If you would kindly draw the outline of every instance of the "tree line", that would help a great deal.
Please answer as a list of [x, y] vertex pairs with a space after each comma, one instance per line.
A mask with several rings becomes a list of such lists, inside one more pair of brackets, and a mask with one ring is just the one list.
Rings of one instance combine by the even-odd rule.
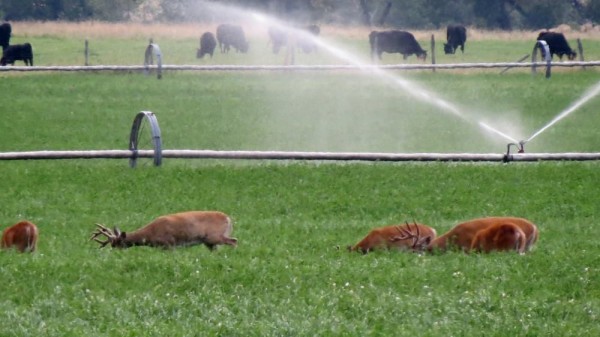
[[16, 0], [1, 0], [0, 5], [0, 18], [7, 20], [53, 20], [76, 21], [97, 20], [113, 22], [131, 21], [152, 22], [204, 22], [214, 20], [210, 9], [216, 5], [233, 6], [237, 8], [257, 10], [287, 20], [325, 24], [383, 26], [418, 29], [434, 29], [457, 23], [484, 29], [539, 29], [550, 28], [565, 23], [575, 26], [587, 23], [597, 23], [600, 19], [600, 0], [422, 0], [418, 1], [410, 0], [213, 0], [209, 1], [193, 0], [34, 0], [30, 1]]

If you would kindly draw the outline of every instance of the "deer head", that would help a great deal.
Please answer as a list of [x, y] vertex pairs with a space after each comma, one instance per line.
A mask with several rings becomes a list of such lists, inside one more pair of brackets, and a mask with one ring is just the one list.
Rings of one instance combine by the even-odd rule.
[[[96, 233], [95, 231], [89, 239], [99, 243], [101, 248], [103, 248], [110, 243], [112, 247], [119, 248], [125, 248], [129, 246], [126, 240], [126, 233], [120, 231], [116, 226], [112, 231], [103, 225], [101, 224], [96, 224], [97, 228]], [[107, 239], [103, 241], [98, 238], [99, 236], [103, 236]]]

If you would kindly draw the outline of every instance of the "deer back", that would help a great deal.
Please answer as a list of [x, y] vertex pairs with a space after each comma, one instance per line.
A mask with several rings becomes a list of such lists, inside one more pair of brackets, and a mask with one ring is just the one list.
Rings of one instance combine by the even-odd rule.
[[124, 241], [129, 245], [177, 246], [191, 245], [203, 243], [210, 248], [220, 244], [236, 245], [237, 240], [229, 237], [233, 229], [232, 223], [230, 219], [226, 214], [216, 211], [190, 211], [161, 216], [157, 218], [145, 226], [135, 231], [124, 234]]
[[365, 253], [377, 249], [392, 249], [415, 250], [421, 250], [423, 242], [428, 243], [436, 237], [436, 230], [430, 227], [422, 224], [407, 224], [393, 225], [376, 228], [370, 231], [363, 239], [353, 246], [348, 247], [350, 251], [358, 251]]
[[453, 248], [465, 251], [469, 251], [476, 235], [479, 231], [503, 223], [510, 223], [520, 228], [525, 235], [526, 244], [525, 245], [525, 250], [529, 250], [533, 244], [537, 241], [538, 235], [538, 231], [536, 225], [524, 218], [512, 217], [488, 217], [470, 220], [459, 224], [443, 235], [432, 241], [428, 248], [429, 251], [436, 250], [444, 251]]
[[21, 252], [34, 252], [36, 248], [38, 236], [38, 230], [36, 225], [28, 221], [22, 221], [5, 229], [2, 236], [1, 247], [5, 249], [14, 248]]
[[526, 236], [522, 229], [513, 223], [507, 222], [509, 223], [498, 222], [485, 229], [480, 230], [475, 236], [470, 249], [476, 252], [481, 252], [488, 253], [494, 251], [509, 251], [514, 250], [521, 254], [525, 253], [526, 243]]

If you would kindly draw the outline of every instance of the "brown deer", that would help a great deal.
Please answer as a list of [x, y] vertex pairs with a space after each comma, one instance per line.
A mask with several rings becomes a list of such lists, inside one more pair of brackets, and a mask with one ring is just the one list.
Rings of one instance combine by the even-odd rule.
[[28, 221], [22, 221], [5, 229], [3, 232], [1, 244], [1, 248], [6, 249], [15, 247], [19, 252], [35, 252], [38, 236], [38, 229], [36, 225]]
[[[233, 228], [232, 222], [226, 214], [216, 211], [189, 211], [159, 217], [140, 229], [128, 233], [120, 231], [116, 226], [112, 231], [101, 224], [96, 224], [97, 229], [92, 235], [90, 239], [100, 243], [100, 249], [110, 243], [113, 248], [126, 248], [143, 245], [157, 247], [169, 248], [202, 244], [206, 245], [210, 250], [214, 250], [217, 245], [223, 244], [237, 246], [237, 239], [229, 237]], [[97, 238], [102, 235], [106, 237], [105, 242]]]
[[368, 233], [366, 237], [353, 246], [348, 246], [348, 251], [359, 251], [365, 254], [375, 249], [399, 249], [419, 251], [424, 249], [437, 234], [434, 228], [421, 224], [413, 223], [412, 225], [407, 222], [404, 224], [387, 226], [373, 229]]
[[[538, 238], [538, 230], [536, 225], [524, 218], [510, 217], [489, 217], [471, 220], [459, 224], [443, 235], [435, 239], [428, 245], [427, 250], [432, 251], [438, 250], [443, 251], [453, 248], [459, 249], [467, 252], [471, 250], [473, 246], [473, 242], [475, 237], [479, 231], [487, 229], [493, 226], [497, 226], [505, 224], [511, 224], [521, 229], [525, 236], [525, 240], [524, 251], [529, 251]], [[491, 231], [499, 235], [503, 232], [498, 228]], [[486, 237], [482, 235], [479, 239], [479, 243]]]
[[522, 229], [516, 225], [509, 222], [499, 222], [477, 232], [471, 244], [470, 251], [488, 253], [494, 251], [516, 251], [521, 254], [525, 253], [526, 243], [526, 236]]

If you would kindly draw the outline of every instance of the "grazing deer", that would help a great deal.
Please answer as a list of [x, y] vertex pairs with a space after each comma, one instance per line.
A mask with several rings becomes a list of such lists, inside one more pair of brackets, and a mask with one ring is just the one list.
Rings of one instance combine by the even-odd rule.
[[[523, 218], [511, 217], [486, 217], [472, 220], [458, 224], [448, 232], [432, 241], [427, 248], [428, 252], [437, 250], [444, 251], [451, 248], [461, 249], [467, 253], [472, 247], [474, 238], [479, 231], [487, 229], [493, 226], [498, 226], [504, 224], [511, 224], [521, 229], [525, 236], [525, 242], [524, 251], [530, 250], [533, 245], [537, 240], [538, 236], [538, 231], [536, 225], [529, 221]], [[496, 232], [502, 232], [498, 229], [495, 229]]]
[[524, 254], [526, 246], [526, 236], [522, 229], [510, 222], [499, 222], [477, 232], [472, 242], [470, 249], [471, 251], [488, 253], [494, 251], [516, 251], [521, 254]]
[[7, 228], [3, 232], [1, 244], [1, 248], [6, 249], [14, 247], [20, 252], [35, 252], [38, 236], [38, 230], [36, 225], [28, 221], [22, 221], [12, 226]]
[[400, 225], [394, 225], [377, 228], [370, 231], [365, 238], [353, 246], [348, 246], [348, 251], [360, 251], [365, 254], [372, 250], [380, 248], [387, 249], [401, 249], [419, 251], [424, 249], [437, 235], [436, 230], [426, 225], [414, 223], [413, 225], [407, 223]]
[[[126, 248], [143, 245], [157, 247], [170, 248], [178, 246], [187, 246], [199, 244], [204, 244], [212, 251], [217, 245], [224, 244], [237, 246], [237, 239], [229, 237], [233, 228], [232, 222], [226, 214], [216, 211], [189, 211], [159, 217], [140, 229], [128, 233], [121, 232], [116, 226], [112, 231], [101, 224], [96, 224], [97, 230], [92, 235], [90, 239], [100, 243], [100, 249], [110, 243], [113, 248]], [[102, 235], [106, 237], [105, 242], [97, 238]]]

